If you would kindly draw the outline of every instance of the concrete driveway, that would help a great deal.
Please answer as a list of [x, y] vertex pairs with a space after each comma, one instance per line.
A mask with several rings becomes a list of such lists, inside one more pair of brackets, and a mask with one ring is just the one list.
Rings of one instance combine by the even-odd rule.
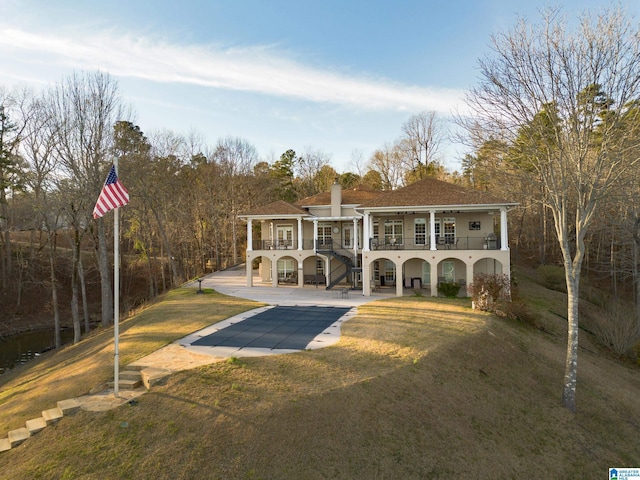
[[[306, 285], [302, 288], [295, 286], [284, 286], [274, 287], [269, 284], [262, 283], [254, 277], [254, 287], [246, 287], [246, 271], [244, 265], [227, 270], [210, 274], [202, 278], [202, 288], [212, 288], [223, 294], [259, 301], [272, 305], [315, 305], [348, 306], [355, 307], [380, 298], [393, 296], [395, 291], [386, 294], [376, 293], [369, 297], [363, 296], [361, 291], [350, 291], [347, 298], [343, 298], [338, 290], [326, 290], [321, 286]], [[194, 282], [191, 286], [198, 287], [198, 283]]]

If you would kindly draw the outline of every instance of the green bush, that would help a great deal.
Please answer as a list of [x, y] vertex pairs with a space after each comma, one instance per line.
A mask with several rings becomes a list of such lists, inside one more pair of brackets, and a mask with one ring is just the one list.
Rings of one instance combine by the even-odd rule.
[[447, 297], [457, 297], [458, 294], [461, 287], [461, 285], [457, 283], [453, 282], [443, 282], [438, 285], [438, 292], [443, 295]]

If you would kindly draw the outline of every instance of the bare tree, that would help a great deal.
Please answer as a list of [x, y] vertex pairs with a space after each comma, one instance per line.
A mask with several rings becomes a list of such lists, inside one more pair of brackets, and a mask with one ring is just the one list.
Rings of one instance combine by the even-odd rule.
[[20, 122], [19, 107], [19, 96], [7, 93], [4, 89], [0, 89], [0, 233], [0, 247], [2, 247], [2, 254], [0, 260], [0, 274], [3, 290], [6, 286], [12, 267], [12, 258], [10, 236], [10, 218], [7, 199], [9, 192], [20, 186], [20, 175], [19, 158], [17, 154], [22, 132], [24, 128], [24, 122]]
[[481, 84], [466, 96], [473, 115], [462, 122], [471, 134], [480, 134], [484, 139], [476, 138], [477, 145], [490, 138], [504, 139], [518, 149], [523, 162], [515, 167], [527, 176], [533, 168], [536, 174], [531, 180], [541, 182], [542, 201], [552, 212], [556, 233], [564, 264], [568, 297], [568, 336], [562, 402], [570, 411], [576, 412], [577, 355], [578, 351], [578, 300], [581, 270], [585, 253], [585, 236], [602, 200], [610, 193], [618, 180], [637, 159], [630, 160], [624, 152], [637, 148], [640, 137], [626, 134], [624, 127], [629, 115], [637, 115], [629, 105], [640, 96], [640, 32], [626, 20], [621, 10], [606, 11], [596, 17], [586, 13], [581, 16], [579, 25], [572, 31], [557, 9], [544, 12], [541, 24], [532, 25], [521, 18], [513, 31], [493, 36], [493, 54], [480, 61]]
[[413, 180], [418, 180], [429, 176], [433, 176], [442, 169], [438, 155], [446, 134], [445, 126], [433, 111], [428, 112], [424, 111], [411, 116], [402, 127], [403, 135], [399, 144], [403, 151], [406, 171], [413, 173]]
[[24, 110], [25, 127], [21, 147], [21, 154], [29, 166], [29, 170], [26, 179], [27, 185], [34, 193], [33, 231], [45, 229], [47, 237], [46, 242], [48, 249], [50, 290], [54, 321], [54, 341], [56, 349], [61, 347], [60, 326], [60, 314], [58, 288], [58, 281], [56, 273], [57, 251], [57, 238], [60, 214], [60, 210], [56, 196], [55, 172], [58, 167], [57, 158], [53, 155], [56, 135], [48, 126], [50, 124], [49, 113], [42, 98], [32, 96], [28, 106]]
[[304, 151], [297, 159], [294, 171], [297, 177], [296, 188], [299, 198], [303, 198], [309, 196], [325, 191], [326, 186], [321, 175], [323, 168], [330, 165], [331, 159], [331, 155], [317, 149], [307, 146]]
[[374, 152], [369, 162], [369, 170], [378, 173], [380, 177], [382, 190], [394, 190], [404, 185], [404, 175], [405, 171], [402, 152], [397, 143], [393, 145], [386, 144], [380, 149]]
[[[56, 152], [61, 164], [73, 180], [69, 194], [76, 193], [69, 200], [70, 209], [79, 219], [74, 225], [83, 230], [91, 224], [90, 216], [112, 159], [110, 155], [113, 137], [113, 127], [116, 121], [124, 118], [125, 114], [116, 82], [107, 74], [97, 72], [92, 74], [74, 74], [58, 85], [52, 90], [49, 100], [51, 110], [52, 128], [57, 133]], [[96, 233], [98, 249], [98, 263], [101, 282], [102, 324], [107, 326], [113, 318], [113, 296], [111, 286], [109, 253], [107, 247], [105, 217], [96, 220]]]
[[247, 178], [251, 173], [259, 158], [256, 150], [250, 143], [240, 137], [226, 137], [218, 141], [213, 157], [224, 180], [226, 194], [224, 201], [228, 202], [227, 215], [227, 223], [231, 228], [231, 249], [232, 264], [236, 264], [238, 257], [238, 215], [241, 209], [247, 205], [247, 198], [252, 195], [247, 188]]

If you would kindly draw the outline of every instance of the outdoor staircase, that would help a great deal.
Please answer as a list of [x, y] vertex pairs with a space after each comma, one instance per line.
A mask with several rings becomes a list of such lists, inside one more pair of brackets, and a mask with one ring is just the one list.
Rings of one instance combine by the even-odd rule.
[[[120, 390], [132, 390], [141, 386], [143, 382], [141, 373], [137, 370], [126, 370], [119, 372], [119, 379], [118, 386]], [[115, 381], [108, 382], [110, 388], [115, 388]]]
[[[66, 400], [58, 401], [55, 407], [41, 412], [41, 416], [27, 421], [23, 427], [10, 431], [6, 438], [0, 438], [0, 452], [5, 452], [20, 445], [29, 438], [66, 416], [72, 415], [81, 409], [82, 404], [78, 397]], [[134, 362], [120, 372], [118, 386], [122, 390], [133, 390], [143, 385], [148, 390], [155, 385], [161, 384], [173, 372], [159, 368], [151, 368], [139, 365]], [[108, 385], [111, 389], [115, 386], [113, 381], [98, 387], [100, 389]]]
[[333, 272], [330, 276], [330, 282], [326, 288], [326, 290], [330, 290], [336, 285], [344, 279], [351, 273], [361, 272], [363, 270], [359, 267], [354, 267], [354, 262], [352, 257], [342, 254], [332, 249], [320, 252], [329, 255], [338, 260], [341, 264], [345, 266], [345, 271], [337, 276], [334, 277]]
[[57, 422], [65, 415], [72, 415], [82, 408], [80, 402], [75, 398], [57, 402], [57, 406], [51, 409], [42, 411], [41, 416], [27, 421], [24, 427], [13, 430], [9, 432], [7, 438], [0, 439], [0, 452], [7, 451], [20, 445], [31, 436], [36, 434], [48, 426]]

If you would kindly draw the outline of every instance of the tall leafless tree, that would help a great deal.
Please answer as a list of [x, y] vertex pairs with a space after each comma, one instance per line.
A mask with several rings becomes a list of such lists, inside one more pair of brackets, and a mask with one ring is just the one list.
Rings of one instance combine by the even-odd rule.
[[405, 170], [413, 173], [414, 180], [418, 180], [436, 173], [441, 168], [439, 156], [439, 152], [446, 137], [446, 130], [443, 122], [434, 111], [425, 111], [411, 116], [402, 127], [403, 134], [400, 145], [404, 153]]
[[541, 23], [533, 25], [521, 18], [513, 30], [493, 37], [493, 53], [480, 61], [481, 84], [469, 92], [467, 98], [472, 114], [461, 122], [471, 134], [480, 134], [484, 140], [491, 138], [504, 139], [512, 144], [518, 143], [522, 157], [528, 159], [519, 171], [527, 176], [533, 168], [542, 186], [542, 200], [552, 213], [565, 271], [568, 296], [568, 336], [562, 402], [569, 410], [576, 412], [576, 395], [579, 321], [578, 302], [581, 269], [585, 255], [585, 236], [602, 200], [612, 191], [619, 179], [637, 159], [630, 161], [625, 152], [637, 147], [640, 137], [625, 135], [623, 126], [628, 115], [636, 115], [629, 105], [640, 97], [640, 31], [628, 21], [621, 10], [609, 10], [595, 17], [587, 12], [581, 16], [579, 24], [573, 29], [556, 9], [544, 11]]
[[[74, 73], [52, 89], [49, 99], [52, 127], [57, 134], [56, 153], [61, 164], [74, 181], [68, 185], [73, 187], [74, 198], [69, 199], [70, 210], [79, 216], [75, 227], [83, 229], [92, 224], [91, 213], [112, 160], [111, 151], [113, 140], [113, 128], [116, 121], [125, 119], [125, 110], [115, 80], [105, 73]], [[98, 247], [98, 263], [101, 283], [102, 325], [107, 325], [113, 320], [113, 295], [111, 285], [111, 266], [106, 235], [105, 217], [95, 220], [96, 230], [95, 234]]]

